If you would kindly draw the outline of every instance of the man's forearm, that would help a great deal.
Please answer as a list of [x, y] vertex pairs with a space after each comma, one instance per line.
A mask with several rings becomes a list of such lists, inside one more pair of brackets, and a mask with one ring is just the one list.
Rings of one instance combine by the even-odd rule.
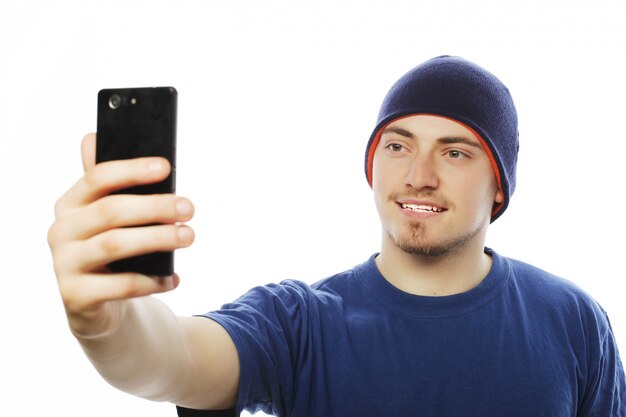
[[186, 353], [184, 332], [170, 308], [153, 297], [144, 297], [135, 299], [125, 300], [127, 309], [123, 322], [115, 332], [105, 336], [92, 339], [77, 337], [89, 359], [103, 377], [111, 384], [121, 390], [144, 398], [161, 401], [168, 400], [172, 394], [171, 387], [179, 376]]

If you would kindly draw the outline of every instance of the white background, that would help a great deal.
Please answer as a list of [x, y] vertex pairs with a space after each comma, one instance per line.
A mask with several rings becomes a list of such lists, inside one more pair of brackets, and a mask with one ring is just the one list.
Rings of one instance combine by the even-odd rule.
[[174, 406], [134, 398], [110, 387], [95, 372], [68, 331], [46, 241], [55, 201], [81, 174], [79, 143], [84, 134], [95, 130], [97, 90], [106, 87], [172, 85], [179, 90], [178, 191], [196, 204], [196, 244], [177, 254], [177, 269], [183, 280], [177, 291], [161, 297], [179, 314], [190, 315], [217, 308], [253, 286], [292, 277], [312, 282], [360, 263], [379, 248], [379, 223], [362, 169], [364, 149], [384, 94], [395, 80], [414, 65], [439, 54], [458, 54], [488, 68], [508, 85], [516, 101], [520, 117], [521, 147], [517, 191], [506, 214], [492, 225], [487, 244], [505, 256], [519, 258], [574, 281], [593, 295], [610, 314], [621, 350], [626, 353], [626, 303], [623, 298], [626, 221], [623, 196], [626, 143], [624, 120], [626, 30], [623, 21], [626, 12], [623, 0], [571, 1], [539, 0], [355, 1], [239, 1], [17, 1], [0, 0], [0, 176], [2, 183], [0, 239], [0, 379], [3, 416], [20, 406], [23, 415], [106, 416], [174, 416]]

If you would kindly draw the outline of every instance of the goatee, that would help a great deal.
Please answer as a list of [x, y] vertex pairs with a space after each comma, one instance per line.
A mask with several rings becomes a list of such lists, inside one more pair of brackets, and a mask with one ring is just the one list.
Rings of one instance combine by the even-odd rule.
[[415, 222], [409, 225], [409, 229], [403, 236], [393, 236], [386, 228], [385, 230], [390, 239], [395, 243], [398, 248], [411, 255], [427, 258], [435, 258], [447, 255], [457, 251], [464, 247], [469, 242], [481, 231], [482, 227], [477, 227], [463, 235], [437, 242], [429, 242], [424, 239], [425, 230], [426, 226], [420, 222]]

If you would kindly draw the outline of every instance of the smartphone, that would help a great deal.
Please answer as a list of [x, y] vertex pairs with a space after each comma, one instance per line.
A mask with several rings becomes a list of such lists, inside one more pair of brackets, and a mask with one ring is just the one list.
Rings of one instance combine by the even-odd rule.
[[[175, 192], [177, 92], [174, 87], [143, 87], [141, 88], [129, 88], [101, 89], [98, 94], [96, 157], [96, 163], [149, 156], [160, 156], [168, 159], [172, 167], [170, 175], [162, 182], [128, 188], [114, 193], [119, 194], [158, 194]], [[174, 252], [157, 252], [112, 262], [109, 267], [112, 272], [137, 272], [151, 276], [168, 276], [173, 274], [174, 266]]]

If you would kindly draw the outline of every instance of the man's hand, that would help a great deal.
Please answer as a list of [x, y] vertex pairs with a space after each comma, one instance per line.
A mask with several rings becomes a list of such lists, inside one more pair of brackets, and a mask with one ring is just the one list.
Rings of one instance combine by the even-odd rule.
[[[105, 266], [112, 261], [156, 251], [169, 251], [188, 246], [193, 242], [194, 234], [190, 227], [180, 224], [192, 218], [194, 209], [190, 201], [172, 194], [152, 195], [109, 195], [114, 191], [137, 185], [159, 182], [168, 176], [171, 167], [166, 159], [157, 157], [144, 158], [95, 164], [95, 134], [89, 134], [83, 140], [81, 149], [85, 174], [55, 204], [55, 221], [48, 231], [48, 241], [52, 252], [55, 271], [71, 329], [79, 338], [98, 338], [115, 332], [125, 316], [127, 299], [168, 291], [176, 288], [179, 282], [178, 276], [156, 278], [134, 273], [110, 273]], [[156, 223], [160, 225], [137, 227], [127, 227]]]

